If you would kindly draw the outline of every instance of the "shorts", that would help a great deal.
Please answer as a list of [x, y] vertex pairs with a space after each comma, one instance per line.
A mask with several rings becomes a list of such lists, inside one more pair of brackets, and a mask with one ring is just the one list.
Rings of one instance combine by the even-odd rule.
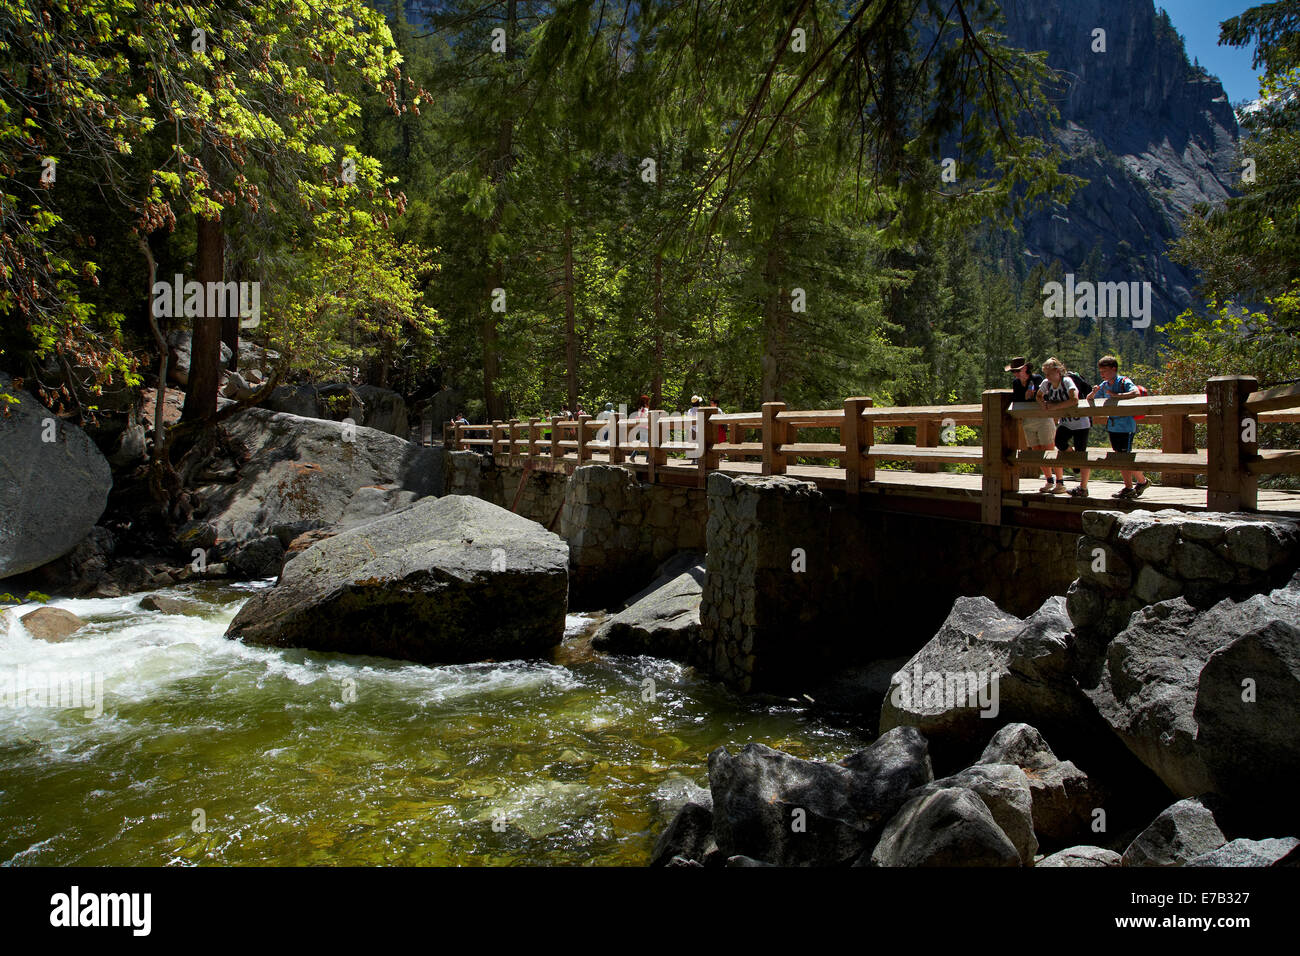
[[1132, 444], [1134, 436], [1134, 432], [1123, 432], [1109, 431], [1108, 433], [1113, 451], [1123, 453], [1128, 453], [1132, 451]]
[[1023, 428], [1027, 444], [1031, 448], [1042, 446], [1049, 446], [1053, 444], [1055, 424], [1051, 418], [1033, 418], [1023, 420]]
[[1087, 450], [1089, 429], [1071, 429], [1065, 426], [1058, 426], [1055, 436], [1055, 447], [1060, 451], [1068, 451], [1073, 441], [1074, 450], [1081, 452]]

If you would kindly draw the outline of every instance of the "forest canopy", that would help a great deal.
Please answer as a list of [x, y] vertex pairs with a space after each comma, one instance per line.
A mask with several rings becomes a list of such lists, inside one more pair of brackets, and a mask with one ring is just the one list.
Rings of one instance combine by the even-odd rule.
[[[857, 393], [900, 404], [968, 401], [1004, 379], [1006, 355], [1054, 355], [1085, 369], [1106, 353], [1159, 366], [1158, 339], [1104, 320], [1044, 318], [1040, 290], [1063, 270], [1027, 261], [1014, 223], [1030, 208], [1067, 199], [1079, 181], [1063, 173], [1045, 55], [1012, 48], [994, 0], [929, 0], [650, 2], [200, 0], [195, 3], [19, 0], [0, 11], [0, 365], [33, 383], [58, 410], [92, 416], [100, 386], [151, 380], [173, 332], [191, 331], [194, 367], [184, 417], [201, 422], [216, 413], [223, 341], [237, 365], [241, 336], [278, 357], [275, 381], [371, 381], [416, 398], [450, 386], [475, 420], [650, 398], [653, 407], [683, 407], [695, 392], [747, 409], [771, 399], [824, 407]], [[1267, 72], [1264, 106], [1251, 121], [1260, 179], [1224, 208], [1195, 216], [1179, 248], [1220, 302], [1238, 299], [1274, 319], [1295, 296], [1295, 65], [1289, 3], [1266, 4], [1224, 24], [1225, 42], [1256, 40]], [[154, 289], [172, 281], [257, 283], [259, 315], [156, 314]]]

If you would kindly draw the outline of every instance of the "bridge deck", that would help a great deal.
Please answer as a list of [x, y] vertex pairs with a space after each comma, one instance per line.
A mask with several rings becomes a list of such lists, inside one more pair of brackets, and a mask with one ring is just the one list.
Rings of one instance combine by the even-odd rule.
[[[1113, 499], [1112, 495], [1123, 487], [1123, 482], [1090, 478], [1089, 485], [1090, 496], [1086, 500], [1065, 495], [1040, 494], [1041, 476], [1020, 479], [1016, 493], [1003, 495], [1003, 507], [1017, 509], [1021, 524], [1057, 524], [1044, 513], [1038, 521], [1034, 512], [1077, 516], [1085, 510], [1160, 510], [1207, 511], [1207, 490], [1203, 487], [1161, 486], [1154, 477], [1150, 488], [1137, 500]], [[979, 509], [982, 492], [982, 475], [877, 469], [874, 481], [863, 484], [862, 495], [890, 500], [878, 502], [885, 508], [941, 514], [945, 509], [909, 507], [904, 498], [937, 506], [946, 501], [952, 517], [965, 517], [964, 511]], [[1257, 511], [1300, 519], [1300, 490], [1259, 489]], [[845, 470], [831, 466], [789, 465], [785, 477], [810, 481], [827, 490], [844, 490]], [[672, 458], [666, 464], [657, 466], [657, 480], [664, 483], [695, 485], [699, 479], [696, 463]], [[721, 461], [717, 470], [736, 475], [761, 475], [762, 463], [754, 461]], [[620, 466], [646, 477], [650, 467], [643, 459], [636, 462], [623, 462]], [[577, 462], [573, 458], [553, 464], [544, 460], [540, 466], [546, 470], [572, 469]], [[608, 455], [595, 452], [589, 462], [608, 464]], [[1067, 487], [1077, 487], [1077, 479], [1067, 471]]]

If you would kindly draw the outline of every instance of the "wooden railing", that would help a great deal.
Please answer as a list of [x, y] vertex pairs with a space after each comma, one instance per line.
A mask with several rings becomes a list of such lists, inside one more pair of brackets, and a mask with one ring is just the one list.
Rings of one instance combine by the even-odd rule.
[[[703, 487], [708, 475], [727, 462], [758, 461], [761, 475], [786, 475], [795, 460], [821, 462], [821, 468], [800, 466], [800, 476], [842, 487], [851, 496], [873, 489], [878, 462], [908, 462], [915, 474], [934, 473], [941, 464], [966, 464], [980, 471], [981, 521], [1000, 525], [1005, 496], [1016, 493], [1020, 471], [1044, 466], [1105, 468], [1160, 473], [1165, 486], [1194, 487], [1197, 474], [1206, 476], [1206, 506], [1215, 512], [1257, 509], [1257, 477], [1263, 474], [1300, 474], [1300, 450], [1258, 448], [1259, 425], [1300, 421], [1300, 384], [1260, 390], [1252, 377], [1230, 376], [1211, 379], [1205, 394], [1152, 396], [1134, 400], [1082, 403], [1080, 412], [1093, 418], [1147, 416], [1142, 424], [1161, 428], [1161, 448], [1120, 453], [1102, 449], [1074, 452], [1024, 450], [1019, 421], [1044, 416], [1036, 402], [1013, 403], [1011, 390], [986, 390], [980, 405], [875, 407], [870, 397], [852, 397], [839, 409], [798, 411], [780, 402], [765, 403], [757, 413], [722, 413], [712, 406], [699, 409], [696, 417], [672, 416], [653, 409], [646, 418], [612, 416], [495, 421], [485, 425], [447, 425], [443, 441], [453, 449], [481, 449], [512, 465], [529, 464], [568, 471], [594, 461], [625, 465], [635, 455], [651, 483], [668, 474]], [[915, 428], [913, 444], [876, 441], [877, 429]], [[981, 432], [981, 445], [952, 444], [952, 431], [963, 425]], [[800, 431], [834, 430], [838, 440], [800, 440]], [[1195, 447], [1195, 424], [1207, 425], [1207, 447]], [[726, 427], [725, 440], [718, 440], [719, 426]]]

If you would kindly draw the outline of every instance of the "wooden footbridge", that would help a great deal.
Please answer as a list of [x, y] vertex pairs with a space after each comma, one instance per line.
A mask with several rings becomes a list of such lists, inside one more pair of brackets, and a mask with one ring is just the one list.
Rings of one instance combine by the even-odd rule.
[[[447, 448], [490, 452], [500, 463], [569, 473], [584, 463], [609, 463], [629, 468], [645, 481], [703, 487], [709, 473], [787, 475], [845, 495], [866, 506], [984, 523], [1075, 530], [1087, 509], [1250, 511], [1300, 517], [1300, 490], [1258, 489], [1260, 475], [1300, 474], [1300, 450], [1259, 448], [1260, 425], [1300, 422], [1300, 384], [1260, 390], [1254, 378], [1233, 376], [1210, 379], [1205, 393], [1079, 403], [1095, 424], [1109, 416], [1145, 416], [1139, 432], [1160, 429], [1160, 447], [1123, 454], [1104, 449], [1043, 453], [1024, 449], [1020, 420], [1044, 417], [1036, 402], [1013, 403], [1011, 390], [986, 390], [979, 405], [876, 407], [868, 397], [846, 398], [842, 408], [801, 411], [773, 401], [755, 413], [724, 413], [706, 406], [694, 416], [669, 415], [653, 409], [646, 417], [589, 417], [496, 421], [486, 425], [446, 425], [443, 438]], [[1041, 466], [1141, 471], [1162, 476], [1138, 499], [1113, 499], [1119, 482], [1090, 480], [1088, 499], [1038, 493]], [[978, 431], [980, 444], [952, 444], [961, 427]], [[1196, 425], [1206, 425], [1205, 447], [1196, 446]], [[912, 431], [913, 443], [897, 442], [900, 428]], [[940, 465], [968, 466], [956, 471], [940, 471]], [[877, 440], [888, 429], [894, 441]]]

